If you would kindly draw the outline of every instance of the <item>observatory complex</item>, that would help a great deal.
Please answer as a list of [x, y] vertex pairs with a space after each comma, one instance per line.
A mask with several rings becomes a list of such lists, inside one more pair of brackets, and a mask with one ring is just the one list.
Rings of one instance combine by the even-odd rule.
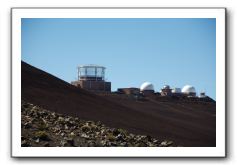
[[[100, 93], [111, 93], [111, 82], [109, 82], [105, 81], [105, 69], [107, 69], [103, 66], [95, 65], [89, 64], [91, 65], [82, 65], [77, 68], [78, 70], [78, 76], [77, 81], [75, 81], [71, 82], [71, 84], [84, 89], [95, 92]], [[196, 95], [196, 91], [194, 87], [190, 85], [185, 85], [182, 89], [181, 91], [181, 88], [176, 88], [176, 87], [172, 89], [169, 85], [165, 85], [161, 88], [160, 92], [155, 92], [154, 85], [150, 82], [144, 82], [140, 87], [140, 88], [133, 87], [129, 88], [118, 88], [116, 92], [114, 93], [123, 94], [141, 96], [166, 96], [173, 97], [171, 96], [184, 97], [182, 96], [189, 97], [197, 97]], [[207, 97], [205, 94], [205, 92], [201, 92], [199, 98], [203, 98]]]
[[196, 91], [194, 87], [190, 85], [185, 85], [182, 89], [182, 93], [188, 96], [196, 96]]
[[162, 96], [171, 96], [172, 94], [172, 90], [169, 85], [165, 85], [161, 90], [160, 92]]
[[76, 81], [71, 82], [71, 84], [84, 89], [96, 92], [111, 92], [111, 82], [106, 82], [105, 79], [105, 70], [106, 68], [102, 66], [89, 64], [91, 65], [82, 65], [78, 67], [78, 80]]
[[154, 92], [154, 87], [152, 83], [148, 82], [144, 82], [141, 86], [140, 88], [140, 92], [144, 94], [145, 96], [154, 94], [155, 90]]

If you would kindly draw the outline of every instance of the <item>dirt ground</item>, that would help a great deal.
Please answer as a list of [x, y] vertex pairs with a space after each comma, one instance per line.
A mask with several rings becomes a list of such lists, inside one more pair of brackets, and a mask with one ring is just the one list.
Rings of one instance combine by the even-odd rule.
[[123, 128], [133, 133], [149, 135], [160, 139], [170, 139], [183, 146], [213, 147], [216, 146], [216, 103], [212, 102], [194, 101], [165, 99], [155, 99], [137, 100], [131, 97], [115, 94], [100, 96], [84, 90], [77, 88], [66, 82], [41, 70], [22, 62], [22, 99], [29, 102], [51, 111], [67, 115], [78, 117], [87, 120], [100, 121], [111, 127]]

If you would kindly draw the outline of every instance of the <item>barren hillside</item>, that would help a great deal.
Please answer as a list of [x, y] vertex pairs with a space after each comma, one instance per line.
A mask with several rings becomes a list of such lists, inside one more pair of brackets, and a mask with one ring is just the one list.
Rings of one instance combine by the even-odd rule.
[[53, 112], [78, 117], [85, 120], [100, 121], [110, 127], [121, 128], [137, 134], [148, 135], [161, 139], [169, 139], [183, 146], [216, 146], [216, 106], [215, 102], [210, 102], [182, 100], [167, 100], [157, 99], [135, 100], [127, 96], [111, 95], [100, 96], [84, 90], [75, 87], [68, 83], [30, 65], [22, 61], [22, 100], [36, 105]]

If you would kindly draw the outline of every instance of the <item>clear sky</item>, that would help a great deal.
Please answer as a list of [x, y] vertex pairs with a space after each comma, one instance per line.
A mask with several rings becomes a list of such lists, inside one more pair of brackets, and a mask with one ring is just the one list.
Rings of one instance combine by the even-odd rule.
[[77, 66], [83, 64], [94, 64], [106, 66], [106, 75], [107, 81], [112, 81], [112, 90], [122, 87], [140, 87], [141, 84], [146, 81], [152, 82], [156, 91], [160, 91], [163, 86], [167, 84], [173, 87], [182, 87], [187, 84], [192, 85], [196, 88], [197, 93], [205, 91], [207, 95], [215, 99], [216, 97], [216, 20], [211, 18], [191, 19], [146, 19], [133, 19], [129, 18], [105, 19], [100, 18], [90, 19], [78, 19], [24, 18], [22, 21], [22, 60], [32, 65], [50, 73], [68, 82], [76, 80], [77, 76]]

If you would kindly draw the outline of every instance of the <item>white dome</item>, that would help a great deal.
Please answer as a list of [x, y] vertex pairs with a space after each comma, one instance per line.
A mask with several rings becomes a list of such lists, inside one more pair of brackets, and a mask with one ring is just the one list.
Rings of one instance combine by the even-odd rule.
[[174, 88], [172, 91], [172, 93], [181, 93], [181, 88]]
[[140, 90], [140, 91], [151, 90], [155, 91], [154, 90], [154, 87], [152, 83], [148, 82], [145, 82], [141, 85]]
[[204, 98], [207, 97], [204, 91], [202, 91], [199, 96], [200, 98]]
[[165, 89], [170, 89], [170, 86], [168, 85], [166, 85], [162, 88]]
[[192, 93], [196, 93], [196, 91], [194, 87], [190, 85], [185, 85], [182, 89], [182, 93], [186, 93], [187, 94]]

